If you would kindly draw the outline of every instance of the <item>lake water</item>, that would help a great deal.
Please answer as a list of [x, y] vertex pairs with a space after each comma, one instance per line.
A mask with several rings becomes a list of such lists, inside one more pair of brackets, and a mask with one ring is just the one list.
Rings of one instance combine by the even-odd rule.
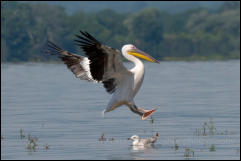
[[[25, 64], [1, 64], [1, 159], [240, 159], [240, 60], [236, 61], [210, 62], [163, 62], [159, 64], [145, 63], [146, 71], [145, 78], [141, 89], [134, 100], [138, 106], [148, 109], [159, 107], [152, 117], [142, 122], [139, 116], [133, 113], [125, 106], [120, 107], [102, 117], [101, 112], [106, 106], [111, 96], [107, 94], [101, 84], [95, 84], [75, 78], [73, 74], [62, 64], [29, 63]], [[133, 147], [127, 138], [135, 134], [142, 138], [154, 136], [155, 132], [159, 132], [159, 138], [153, 147], [145, 148]], [[36, 148], [28, 148], [28, 135], [38, 138]], [[103, 132], [108, 141], [98, 141]], [[19, 133], [22, 128], [22, 139]], [[110, 141], [111, 137], [115, 139]]]

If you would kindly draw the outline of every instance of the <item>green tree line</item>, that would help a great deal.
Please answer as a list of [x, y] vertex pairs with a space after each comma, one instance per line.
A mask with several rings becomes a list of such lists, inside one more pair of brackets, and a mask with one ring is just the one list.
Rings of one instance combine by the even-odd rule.
[[79, 30], [87, 31], [97, 38], [101, 42], [112, 47], [119, 49], [125, 44], [131, 43], [160, 60], [215, 60], [240, 59], [240, 2], [226, 2], [216, 10], [212, 11], [202, 8], [189, 10], [181, 13], [171, 14], [157, 9], [149, 8], [144, 9], [136, 13], [118, 13], [110, 9], [106, 9], [95, 13], [87, 13], [80, 11], [69, 16], [63, 7], [44, 4], [26, 4], [15, 2], [1, 2], [1, 58], [2, 62], [37, 61], [42, 61], [57, 60], [53, 57], [43, 53], [47, 38], [67, 50], [81, 54], [83, 52], [74, 44], [75, 34], [79, 34]]

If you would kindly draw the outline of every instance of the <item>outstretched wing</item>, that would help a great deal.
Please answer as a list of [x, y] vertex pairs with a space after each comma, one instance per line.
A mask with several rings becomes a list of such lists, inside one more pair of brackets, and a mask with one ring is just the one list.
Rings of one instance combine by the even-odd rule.
[[90, 73], [89, 68], [89, 59], [83, 56], [77, 55], [69, 52], [65, 50], [64, 50], [53, 43], [54, 42], [49, 41], [47, 42], [48, 48], [45, 52], [46, 53], [54, 54], [58, 55], [61, 59], [67, 65], [68, 69], [70, 69], [76, 77], [82, 79], [82, 80], [86, 80], [90, 81], [93, 80], [93, 79]]
[[123, 65], [120, 51], [112, 48], [105, 45], [103, 45], [92, 36], [89, 33], [80, 31], [82, 35], [76, 35], [78, 39], [74, 41], [76, 41], [79, 46], [80, 46], [87, 56], [90, 62], [89, 66], [90, 68], [90, 72], [94, 80], [99, 81], [97, 82], [102, 82], [108, 93], [113, 93], [117, 87], [123, 81], [127, 79], [124, 79], [132, 74], [132, 73], [127, 70]]
[[76, 41], [78, 45], [82, 48], [85, 53], [86, 57], [70, 53], [70, 52], [63, 50], [51, 42], [47, 42], [50, 49], [47, 51], [52, 52], [58, 53], [60, 57], [65, 63], [72, 72], [78, 77], [82, 79], [90, 80], [103, 83], [105, 88], [108, 93], [112, 93], [120, 86], [122, 82], [127, 80], [129, 80], [125, 78], [132, 76], [132, 73], [127, 70], [124, 66], [121, 59], [121, 55], [120, 51], [107, 46], [103, 45], [92, 36], [89, 33], [80, 31], [82, 35], [76, 35], [78, 39], [74, 41]]

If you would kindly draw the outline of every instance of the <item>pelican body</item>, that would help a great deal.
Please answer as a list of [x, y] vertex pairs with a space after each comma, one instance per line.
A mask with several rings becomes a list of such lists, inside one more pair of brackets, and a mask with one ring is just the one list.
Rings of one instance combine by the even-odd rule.
[[[145, 72], [144, 69], [144, 65], [141, 60], [136, 57], [138, 57], [154, 63], [159, 63], [158, 61], [146, 53], [136, 48], [134, 45], [130, 44], [124, 45], [120, 51], [118, 50], [102, 44], [93, 37], [89, 33], [80, 31], [81, 35], [76, 35], [78, 39], [75, 40], [84, 52], [87, 57], [71, 53], [59, 47], [52, 42], [48, 40], [48, 48], [45, 53], [57, 54], [77, 78], [94, 82], [101, 82], [108, 93], [112, 94], [112, 97], [103, 112], [104, 114], [113, 110], [120, 106], [125, 105], [130, 108], [131, 111], [141, 116], [141, 119], [144, 120], [152, 114], [156, 109], [147, 110], [140, 108], [135, 105], [134, 98], [141, 86], [143, 81]], [[123, 65], [121, 57], [121, 52], [123, 56], [128, 60], [134, 63], [135, 66], [129, 70]]]

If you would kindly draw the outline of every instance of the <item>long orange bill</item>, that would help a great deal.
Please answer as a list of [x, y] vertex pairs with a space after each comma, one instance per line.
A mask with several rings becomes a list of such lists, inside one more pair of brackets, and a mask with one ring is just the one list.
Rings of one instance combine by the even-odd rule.
[[141, 58], [154, 63], [159, 63], [159, 61], [158, 61], [148, 54], [138, 49], [133, 49], [133, 50], [128, 52], [128, 54]]

